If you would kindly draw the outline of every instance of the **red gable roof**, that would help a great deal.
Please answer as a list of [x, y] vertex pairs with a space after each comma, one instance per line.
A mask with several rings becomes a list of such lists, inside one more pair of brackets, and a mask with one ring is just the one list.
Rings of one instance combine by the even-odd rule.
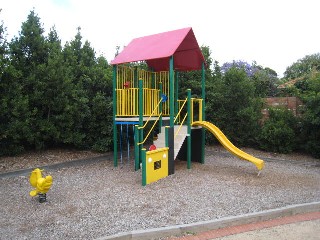
[[111, 63], [112, 65], [140, 61], [144, 61], [155, 71], [165, 71], [169, 70], [169, 59], [173, 54], [174, 60], [174, 69], [183, 71], [196, 70], [200, 70], [203, 62], [205, 61], [194, 34], [192, 28], [185, 28], [177, 30], [162, 33], [138, 38], [132, 40], [126, 48], [118, 55], [115, 58]]

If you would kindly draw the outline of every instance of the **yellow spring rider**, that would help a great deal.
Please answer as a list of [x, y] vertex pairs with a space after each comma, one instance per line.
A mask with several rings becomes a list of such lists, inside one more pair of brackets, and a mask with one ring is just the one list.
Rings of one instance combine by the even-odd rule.
[[31, 191], [30, 192], [30, 196], [32, 196], [33, 197], [38, 195], [39, 197], [39, 202], [41, 203], [46, 201], [46, 194], [49, 190], [52, 185], [53, 180], [52, 177], [53, 176], [47, 175], [46, 177], [42, 177], [42, 173], [40, 173], [44, 170], [40, 170], [38, 167], [31, 172], [30, 179], [30, 183], [35, 189]]

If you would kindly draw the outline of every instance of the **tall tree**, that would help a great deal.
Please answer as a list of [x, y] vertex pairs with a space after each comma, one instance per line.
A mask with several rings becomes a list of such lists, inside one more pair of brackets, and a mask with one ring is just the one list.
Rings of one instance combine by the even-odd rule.
[[27, 98], [28, 110], [29, 116], [26, 128], [28, 128], [31, 133], [26, 134], [26, 140], [30, 145], [32, 147], [41, 148], [43, 144], [41, 137], [44, 130], [41, 126], [41, 120], [46, 114], [46, 107], [44, 104], [43, 97], [47, 88], [44, 80], [46, 75], [46, 67], [48, 59], [48, 49], [45, 41], [45, 37], [43, 36], [44, 30], [37, 14], [33, 11], [31, 11], [26, 21], [22, 23], [21, 30], [18, 37], [16, 37], [10, 42], [11, 59], [11, 63], [17, 70], [21, 72], [21, 77], [17, 81], [22, 87], [22, 93], [25, 98]]
[[261, 109], [262, 105], [260, 100], [255, 95], [255, 87], [253, 81], [249, 78], [245, 69], [235, 67], [231, 67], [223, 74], [221, 78], [216, 77], [214, 80], [212, 91], [207, 92], [208, 99], [207, 110], [207, 119], [217, 125], [234, 142], [241, 145], [255, 145], [257, 141], [258, 133], [260, 129], [258, 124], [261, 117]]
[[94, 50], [88, 41], [83, 42], [79, 27], [73, 40], [68, 43], [62, 48], [60, 40], [54, 26], [45, 38], [40, 18], [35, 12], [31, 11], [26, 20], [22, 25], [18, 36], [13, 38], [9, 45], [6, 43], [3, 22], [0, 23], [0, 89], [1, 93], [0, 112], [0, 155], [17, 153], [27, 149], [40, 149], [63, 144], [74, 147], [89, 148], [103, 151], [108, 149], [112, 142], [112, 69], [104, 57], [96, 58]]
[[90, 86], [89, 99], [90, 99], [89, 104], [91, 111], [91, 117], [88, 123], [87, 128], [87, 141], [91, 143], [92, 148], [96, 150], [103, 151], [109, 149], [113, 142], [112, 135], [113, 128], [112, 127], [113, 122], [112, 115], [112, 68], [104, 57], [101, 56], [97, 58], [95, 66], [93, 68], [94, 76], [92, 82]]
[[28, 127], [29, 110], [28, 107], [28, 96], [23, 94], [23, 86], [18, 81], [21, 77], [21, 71], [17, 70], [11, 63], [10, 59], [11, 59], [9, 47], [6, 38], [6, 30], [3, 21], [1, 21], [0, 26], [0, 91], [1, 95], [0, 108], [0, 155], [7, 154], [5, 155], [18, 153], [24, 150], [24, 146], [20, 144], [25, 135], [30, 136], [30, 131]]
[[74, 145], [78, 147], [84, 147], [86, 134], [85, 133], [85, 123], [86, 119], [90, 119], [90, 110], [88, 104], [89, 100], [85, 86], [85, 82], [87, 81], [87, 69], [82, 60], [82, 37], [79, 27], [74, 39], [66, 44], [63, 49], [64, 61], [65, 65], [67, 69], [67, 80], [71, 85], [71, 90], [67, 94], [68, 103], [63, 113], [63, 117], [64, 121], [59, 122], [59, 127], [65, 131], [61, 133], [61, 138], [65, 144], [70, 144]]
[[302, 116], [301, 140], [301, 144], [307, 152], [311, 153], [314, 157], [320, 158], [320, 72], [311, 73], [306, 81], [307, 89], [301, 93], [300, 97], [303, 99], [305, 106], [304, 112]]
[[[6, 35], [6, 30], [4, 26], [4, 23], [1, 19], [0, 24], [0, 80], [8, 61], [7, 55], [8, 53], [8, 49]], [[0, 10], [0, 15], [1, 13], [1, 8]]]
[[314, 53], [316, 54], [308, 55], [307, 55], [303, 58], [298, 60], [290, 66], [288, 67], [287, 68], [284, 74], [284, 78], [288, 80], [290, 79], [294, 79], [300, 77], [301, 77], [312, 72], [312, 70], [320, 71], [320, 53]]
[[255, 65], [256, 69], [257, 69], [251, 78], [254, 82], [256, 95], [262, 97], [272, 97], [276, 96], [277, 92], [277, 87], [279, 83], [279, 77], [278, 79], [277, 74], [273, 69], [266, 67], [265, 69], [264, 67]]
[[41, 92], [43, 93], [42, 98], [43, 114], [39, 121], [39, 126], [43, 131], [42, 135], [44, 144], [51, 146], [63, 142], [61, 138], [65, 129], [59, 127], [64, 120], [64, 116], [63, 114], [68, 105], [70, 93], [72, 92], [73, 87], [68, 77], [68, 69], [65, 64], [62, 49], [61, 42], [56, 31], [55, 27], [52, 27], [46, 39], [46, 43], [48, 51], [48, 57], [45, 69], [46, 74], [42, 79], [45, 89]]

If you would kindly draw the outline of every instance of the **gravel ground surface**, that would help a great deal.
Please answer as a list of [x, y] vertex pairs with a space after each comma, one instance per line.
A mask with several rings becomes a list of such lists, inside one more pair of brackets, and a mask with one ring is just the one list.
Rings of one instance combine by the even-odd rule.
[[22, 154], [18, 156], [10, 157], [0, 157], [0, 174], [6, 172], [14, 171], [22, 169], [31, 168], [42, 166], [50, 164], [54, 164], [64, 162], [72, 161], [76, 159], [90, 158], [91, 157], [101, 156], [103, 154], [99, 153], [90, 151], [83, 151], [67, 149], [50, 149], [52, 150], [40, 151], [35, 151]]
[[194, 163], [191, 170], [186, 170], [186, 162], [177, 161], [175, 174], [145, 187], [141, 187], [141, 172], [134, 172], [132, 162], [117, 168], [113, 168], [112, 159], [108, 159], [104, 162], [95, 162], [71, 168], [63, 168], [45, 173], [52, 175], [54, 182], [52, 188], [47, 195], [47, 202], [40, 204], [36, 199], [29, 196], [30, 186], [28, 176], [0, 178], [0, 203], [1, 207], [0, 216], [0, 235], [2, 239], [94, 239], [102, 236], [140, 229], [152, 228], [207, 220], [276, 208], [295, 204], [320, 201], [320, 170], [319, 161], [308, 157], [288, 157], [270, 156], [266, 153], [251, 150], [257, 154], [264, 154], [266, 160], [266, 167], [258, 178], [256, 169], [253, 164], [238, 159], [227, 153], [219, 148], [207, 148], [205, 165]]

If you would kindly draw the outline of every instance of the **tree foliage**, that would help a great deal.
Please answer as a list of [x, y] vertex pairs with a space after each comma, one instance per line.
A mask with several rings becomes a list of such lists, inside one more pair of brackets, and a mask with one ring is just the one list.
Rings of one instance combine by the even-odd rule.
[[[6, 38], [6, 28], [1, 20], [0, 25], [0, 91], [1, 95], [0, 108], [0, 155], [15, 154], [30, 149], [42, 149], [58, 146], [66, 146], [103, 151], [108, 150], [112, 144], [112, 69], [105, 58], [96, 54], [89, 41], [83, 41], [80, 27], [72, 40], [63, 46], [54, 26], [46, 36], [39, 16], [32, 10], [23, 24], [22, 22], [20, 34], [8, 42]], [[259, 146], [267, 150], [289, 152], [297, 146], [319, 157], [320, 135], [320, 95], [319, 54], [309, 55], [288, 67], [285, 74], [285, 78], [302, 77], [292, 89], [292, 93], [301, 97], [306, 105], [301, 119], [295, 119], [290, 113], [272, 110], [269, 120], [261, 126], [262, 97], [277, 95], [278, 76], [274, 70], [260, 66], [256, 63], [250, 64], [243, 61], [235, 61], [221, 65], [213, 59], [209, 46], [202, 46], [201, 49], [207, 63], [205, 72], [206, 84], [206, 119], [217, 125], [236, 145]], [[201, 71], [178, 72], [179, 78], [179, 99], [184, 99], [188, 88], [192, 89], [192, 96], [201, 98]], [[213, 142], [213, 135], [207, 134], [207, 142]], [[139, 63], [139, 67], [146, 68], [146, 63]]]
[[314, 156], [320, 158], [320, 72], [316, 72], [313, 74], [309, 74], [309, 78], [305, 81], [307, 82], [306, 86], [309, 86], [300, 95], [305, 105], [305, 109], [302, 118], [301, 134], [300, 138], [301, 144], [307, 152], [311, 153]]
[[260, 136], [260, 148], [270, 151], [284, 153], [292, 152], [295, 149], [297, 141], [297, 120], [289, 110], [285, 109], [274, 108], [270, 108], [269, 113], [270, 115], [268, 120], [264, 124]]
[[[18, 36], [13, 39], [7, 48], [4, 41], [0, 41], [2, 53], [0, 57], [10, 59], [1, 68], [1, 76], [0, 87], [2, 98], [0, 108], [1, 112], [0, 133], [0, 154], [14, 154], [27, 149], [41, 149], [54, 146], [68, 145], [83, 148], [89, 148], [102, 151], [108, 149], [111, 145], [111, 129], [112, 114], [111, 83], [112, 73], [111, 68], [103, 57], [96, 58], [95, 52], [88, 41], [82, 42], [82, 36], [79, 28], [75, 38], [63, 47], [55, 29], [51, 29], [48, 36], [44, 36], [44, 32], [39, 18], [35, 12], [31, 11], [26, 21], [22, 23], [21, 30]], [[0, 29], [2, 37], [4, 30], [2, 24]]]
[[306, 55], [304, 58], [300, 59], [287, 68], [284, 74], [284, 79], [289, 80], [289, 79], [293, 79], [304, 76], [307, 74], [311, 73], [313, 70], [320, 71], [320, 53], [310, 55]]
[[[237, 67], [232, 67], [219, 77], [215, 77], [207, 90], [207, 107], [206, 111], [207, 119], [215, 124], [233, 141], [237, 144], [244, 145], [256, 145], [259, 128], [259, 120], [261, 117], [261, 107], [262, 107], [260, 99], [255, 96], [255, 88], [254, 84], [248, 76], [245, 70]], [[220, 73], [216, 73], [215, 76], [220, 76]]]
[[269, 68], [268, 67], [264, 68], [256, 63], [250, 64], [244, 61], [238, 60], [239, 61], [228, 62], [224, 63], [221, 68], [221, 73], [225, 73], [231, 68], [233, 68], [242, 69], [246, 74], [253, 82], [255, 86], [255, 93], [257, 96], [264, 97], [268, 97], [275, 96], [277, 92], [277, 85], [279, 81], [277, 74], [273, 69]]

